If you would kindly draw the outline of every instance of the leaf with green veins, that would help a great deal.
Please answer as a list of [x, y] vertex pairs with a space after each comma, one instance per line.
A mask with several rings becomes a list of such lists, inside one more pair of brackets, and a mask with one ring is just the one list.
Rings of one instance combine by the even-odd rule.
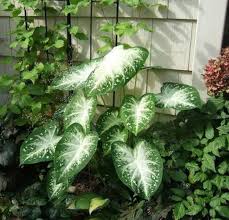
[[105, 154], [109, 154], [110, 153], [112, 144], [119, 141], [124, 142], [126, 142], [128, 138], [128, 131], [123, 127], [115, 125], [103, 134], [101, 140], [102, 138], [102, 146]]
[[204, 208], [200, 205], [194, 204], [189, 208], [191, 209], [187, 210], [186, 214], [191, 216], [195, 216], [196, 215], [200, 212], [202, 212], [200, 211]]
[[58, 134], [59, 130], [59, 126], [57, 122], [55, 121], [51, 121], [42, 126], [38, 128], [35, 128], [33, 131], [22, 144], [20, 150], [20, 164], [31, 164], [53, 160], [54, 156], [54, 152], [57, 144], [60, 140], [61, 138]]
[[109, 109], [102, 114], [100, 116], [97, 121], [96, 125], [96, 129], [99, 134], [101, 135], [107, 131], [114, 126], [118, 125], [122, 125], [122, 122], [119, 117], [119, 113], [118, 109], [114, 108], [110, 109]]
[[181, 202], [176, 204], [174, 209], [173, 210], [173, 215], [175, 220], [177, 220], [181, 219], [185, 216], [186, 212], [184, 204]]
[[143, 48], [139, 47], [126, 48], [122, 45], [118, 45], [120, 46], [115, 47], [106, 55], [103, 58], [93, 73], [89, 76], [87, 81], [85, 85], [85, 90], [89, 96], [98, 95], [103, 95], [108, 93], [126, 84], [143, 66], [149, 54], [147, 50]]
[[97, 58], [99, 59], [95, 59], [89, 62], [84, 63], [80, 65], [74, 66], [74, 65], [69, 68], [68, 70], [64, 71], [62, 75], [54, 79], [51, 86], [52, 86], [53, 89], [65, 90], [69, 91], [70, 90], [75, 90], [84, 86], [84, 84], [89, 76], [95, 69], [101, 60], [101, 58]]
[[64, 47], [64, 41], [60, 39], [56, 40], [56, 41], [54, 45], [57, 49]]
[[114, 165], [117, 173], [121, 181], [127, 186], [134, 192], [145, 199], [149, 200], [154, 193], [156, 192], [160, 185], [162, 180], [163, 166], [162, 160], [160, 155], [157, 149], [152, 147], [150, 144], [143, 140], [139, 140], [135, 145], [133, 149], [129, 147], [123, 142], [115, 142], [112, 147], [112, 156]]
[[96, 133], [92, 132], [85, 134], [83, 128], [78, 124], [73, 124], [64, 132], [63, 137], [58, 144], [56, 148], [55, 155], [55, 164], [57, 179], [59, 183], [66, 180], [72, 181], [70, 180], [81, 171], [89, 162], [96, 151], [97, 147], [98, 137]]
[[135, 134], [135, 136], [141, 131], [148, 127], [153, 118], [155, 114], [155, 96], [152, 94], [144, 94], [140, 99], [136, 99], [135, 97], [130, 95], [125, 97], [121, 107], [120, 110], [120, 115], [121, 119], [128, 130]]
[[93, 212], [99, 209], [101, 209], [108, 205], [109, 203], [109, 199], [105, 199], [101, 197], [95, 197], [97, 198], [92, 198], [90, 202], [89, 213], [91, 216], [92, 212]]
[[54, 168], [51, 168], [48, 173], [47, 176], [47, 181], [46, 185], [47, 189], [47, 192], [49, 199], [61, 198], [59, 197], [63, 196], [66, 191], [68, 187], [68, 184], [63, 182], [61, 183], [57, 183], [56, 177], [56, 173]]
[[169, 82], [165, 83], [164, 83], [161, 89], [161, 93], [156, 95], [157, 102], [156, 105], [161, 108], [173, 108], [179, 110], [187, 110], [201, 107], [201, 101], [200, 96], [198, 92], [195, 88], [188, 85], [181, 84]]
[[77, 123], [81, 125], [86, 132], [90, 127], [90, 123], [95, 113], [95, 109], [96, 107], [97, 101], [95, 97], [91, 97], [87, 98], [83, 92], [84, 91], [76, 91], [76, 93], [72, 98], [68, 104], [66, 106], [64, 112], [64, 124], [65, 128], [66, 128], [75, 123]]
[[213, 170], [211, 171], [216, 172], [215, 167], [215, 156], [211, 156], [210, 154], [206, 153], [204, 153], [202, 160], [202, 169], [205, 173], [206, 170]]

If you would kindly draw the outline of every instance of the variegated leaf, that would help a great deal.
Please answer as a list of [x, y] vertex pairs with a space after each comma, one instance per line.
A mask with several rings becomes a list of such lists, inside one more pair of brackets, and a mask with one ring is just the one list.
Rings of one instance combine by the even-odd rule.
[[119, 126], [115, 125], [107, 131], [102, 135], [102, 146], [105, 154], [111, 153], [110, 152], [112, 144], [119, 141], [124, 142], [126, 142], [128, 138], [128, 132], [123, 126]]
[[96, 129], [99, 134], [101, 135], [105, 132], [107, 131], [112, 127], [116, 125], [121, 125], [122, 123], [119, 117], [119, 113], [118, 109], [112, 108], [114, 109], [109, 109], [102, 114], [100, 116], [97, 121], [96, 125]]
[[64, 71], [64, 73], [60, 76], [54, 79], [51, 86], [52, 86], [53, 89], [65, 90], [69, 91], [70, 90], [75, 90], [83, 86], [85, 82], [91, 73], [94, 71], [98, 64], [101, 60], [101, 58], [98, 58], [86, 63], [84, 63], [80, 65], [75, 66], [71, 66], [68, 70]]
[[33, 131], [27, 138], [23, 143], [20, 149], [20, 163], [23, 164], [32, 164], [41, 162], [50, 161], [53, 159], [55, 150], [57, 144], [61, 138], [58, 134], [59, 130], [59, 126], [57, 122], [56, 121], [52, 121], [47, 123], [41, 127], [34, 129]]
[[134, 192], [140, 196], [144, 198], [149, 200], [156, 191], [160, 185], [162, 180], [163, 166], [162, 160], [160, 155], [157, 149], [153, 148], [150, 144], [143, 140], [138, 141], [133, 149], [129, 147], [123, 142], [117, 142], [113, 144], [112, 149], [112, 156], [116, 171], [121, 181], [127, 186]]
[[85, 89], [88, 95], [102, 95], [112, 91], [121, 86], [125, 85], [143, 66], [148, 56], [148, 52], [146, 49], [139, 47], [127, 48], [123, 45], [118, 45], [120, 46], [115, 47], [106, 55], [104, 57], [95, 70], [88, 78], [85, 84]]
[[155, 112], [155, 96], [152, 94], [145, 94], [139, 99], [138, 99], [131, 95], [125, 97], [122, 105], [120, 111], [120, 116], [124, 124], [127, 128], [130, 131], [136, 135], [141, 131], [146, 128], [148, 127], [154, 116]]
[[72, 124], [77, 123], [81, 125], [84, 129], [86, 132], [90, 126], [90, 122], [92, 119], [95, 113], [95, 109], [96, 107], [97, 101], [95, 97], [86, 97], [84, 93], [81, 91], [77, 91], [65, 108], [64, 113], [64, 124], [66, 128], [70, 126]]
[[57, 177], [58, 183], [66, 180], [70, 180], [82, 170], [88, 163], [96, 151], [97, 146], [98, 138], [97, 134], [93, 132], [85, 134], [82, 127], [78, 124], [73, 124], [66, 130], [62, 138], [58, 144], [56, 148], [55, 155], [55, 166]]
[[157, 102], [157, 106], [161, 108], [173, 108], [179, 110], [187, 110], [201, 107], [201, 101], [200, 96], [198, 92], [194, 87], [187, 85], [169, 82], [165, 83], [164, 83], [161, 89], [161, 93], [156, 95]]
[[68, 187], [68, 184], [66, 180], [66, 183], [62, 182], [63, 183], [57, 183], [56, 176], [55, 168], [51, 168], [48, 173], [47, 176], [47, 181], [46, 185], [47, 189], [47, 193], [50, 200], [51, 199], [60, 198], [66, 191]]

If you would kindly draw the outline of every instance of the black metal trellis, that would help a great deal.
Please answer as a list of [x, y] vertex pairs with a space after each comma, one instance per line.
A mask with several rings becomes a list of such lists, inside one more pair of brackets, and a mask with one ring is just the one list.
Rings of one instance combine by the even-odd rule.
[[[45, 23], [45, 33], [46, 39], [48, 36], [48, 26], [47, 11], [47, 6], [45, 1], [44, 3], [44, 9]], [[49, 61], [49, 51], [48, 50], [46, 51], [47, 61]]]
[[[27, 11], [25, 7], [24, 8], [24, 19], [26, 32], [28, 29], [28, 20]], [[29, 46], [27, 49], [28, 53], [29, 51]]]
[[[72, 62], [72, 57], [73, 51], [72, 44], [72, 40], [70, 32], [69, 28], [70, 30], [71, 26], [71, 15], [69, 12], [67, 15], [67, 54], [68, 62], [71, 66]], [[67, 5], [70, 5], [70, 0], [67, 0]]]

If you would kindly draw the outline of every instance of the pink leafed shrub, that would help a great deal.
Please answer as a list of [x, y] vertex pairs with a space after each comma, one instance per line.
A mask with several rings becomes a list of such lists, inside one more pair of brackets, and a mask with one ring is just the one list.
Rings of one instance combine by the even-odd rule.
[[221, 55], [214, 59], [209, 60], [209, 61], [205, 68], [204, 79], [209, 95], [213, 95], [217, 96], [221, 93], [229, 93], [229, 47], [222, 49]]

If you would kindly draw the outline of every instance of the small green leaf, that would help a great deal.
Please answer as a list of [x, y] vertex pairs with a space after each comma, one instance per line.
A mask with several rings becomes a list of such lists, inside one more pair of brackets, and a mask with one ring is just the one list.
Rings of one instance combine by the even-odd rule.
[[6, 115], [7, 111], [7, 105], [6, 105], [1, 106], [0, 104], [0, 118], [2, 118]]
[[60, 39], [58, 39], [57, 41], [56, 39], [54, 46], [59, 49], [60, 48], [64, 47], [64, 41]]
[[215, 208], [219, 215], [225, 218], [229, 219], [229, 207], [227, 206], [218, 206]]
[[209, 170], [213, 170], [211, 171], [216, 172], [215, 167], [215, 156], [211, 156], [210, 154], [206, 153], [205, 153], [202, 160], [202, 170], [204, 171]]
[[173, 208], [173, 213], [175, 220], [177, 220], [181, 219], [185, 216], [186, 212], [185, 208], [182, 202], [176, 204], [174, 210]]
[[205, 131], [205, 135], [207, 139], [212, 139], [214, 136], [214, 128], [213, 128], [211, 123], [208, 123]]
[[92, 198], [92, 199], [90, 202], [89, 213], [91, 216], [92, 212], [93, 212], [99, 209], [101, 209], [109, 204], [109, 199], [105, 199], [101, 197], [95, 197], [97, 198]]
[[227, 161], [224, 161], [220, 163], [218, 168], [218, 172], [223, 175], [224, 174], [226, 173], [228, 168], [228, 164]]

